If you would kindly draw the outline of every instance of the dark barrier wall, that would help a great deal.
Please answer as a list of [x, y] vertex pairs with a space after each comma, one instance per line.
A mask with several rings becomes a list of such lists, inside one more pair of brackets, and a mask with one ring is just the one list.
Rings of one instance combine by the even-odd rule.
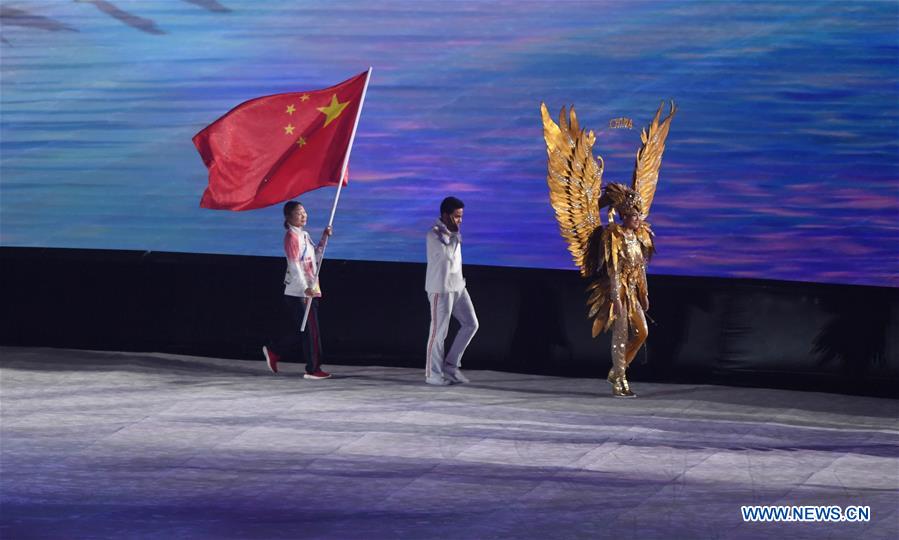
[[[260, 347], [279, 327], [284, 261], [279, 258], [149, 252], [22, 248], [2, 248], [2, 344], [16, 345], [166, 352], [262, 361]], [[632, 367], [630, 379], [756, 385], [896, 396], [899, 386], [898, 289], [733, 279], [650, 276], [651, 308], [650, 338]], [[466, 355], [464, 368], [603, 378], [610, 365], [609, 334], [592, 340], [584, 306], [584, 283], [574, 271], [465, 266], [468, 287], [480, 318], [480, 329]], [[322, 275], [324, 294], [320, 314], [327, 363], [337, 364], [377, 364], [423, 368], [429, 320], [428, 302], [423, 290], [424, 264], [325, 260]]]

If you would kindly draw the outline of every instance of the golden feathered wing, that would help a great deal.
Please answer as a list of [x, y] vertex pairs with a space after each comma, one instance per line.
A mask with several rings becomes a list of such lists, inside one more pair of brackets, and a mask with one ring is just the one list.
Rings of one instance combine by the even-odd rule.
[[659, 107], [650, 125], [641, 131], [642, 146], [637, 152], [633, 179], [631, 187], [641, 195], [644, 219], [648, 216], [657, 186], [660, 166], [671, 121], [677, 109], [673, 101], [670, 104], [670, 111], [667, 117], [660, 123], [660, 119], [664, 105], [664, 101]]
[[592, 276], [597, 269], [598, 257], [591, 253], [591, 244], [597, 244], [595, 236], [602, 229], [597, 201], [600, 196], [603, 167], [602, 157], [597, 164], [592, 152], [595, 137], [594, 132], [580, 129], [573, 106], [568, 114], [563, 106], [557, 125], [550, 116], [545, 103], [541, 103], [541, 111], [548, 162], [547, 182], [550, 193], [550, 201], [559, 224], [561, 234], [568, 244], [568, 248], [583, 277]]

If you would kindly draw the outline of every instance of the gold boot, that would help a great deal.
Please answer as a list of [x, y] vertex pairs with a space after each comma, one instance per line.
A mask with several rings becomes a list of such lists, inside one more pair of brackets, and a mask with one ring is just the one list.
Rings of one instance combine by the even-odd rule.
[[638, 396], [630, 390], [628, 381], [627, 381], [626, 377], [622, 376], [619, 380], [621, 387], [622, 391], [622, 395], [616, 395], [616, 397], [635, 398]]
[[612, 385], [612, 393], [614, 397], [623, 398], [635, 398], [636, 394], [631, 391], [625, 376], [615, 374], [614, 369], [608, 373], [607, 381]]

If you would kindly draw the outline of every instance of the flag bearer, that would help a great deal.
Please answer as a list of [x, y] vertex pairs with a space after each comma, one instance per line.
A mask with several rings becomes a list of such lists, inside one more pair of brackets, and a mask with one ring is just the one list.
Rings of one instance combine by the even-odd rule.
[[[284, 244], [287, 266], [285, 277], [284, 304], [284, 329], [281, 339], [262, 348], [268, 366], [272, 372], [277, 373], [279, 360], [284, 357], [305, 357], [306, 363], [304, 378], [316, 380], [330, 378], [330, 374], [321, 369], [322, 351], [317, 311], [321, 290], [317, 277], [317, 268], [320, 263], [322, 254], [332, 231], [330, 226], [325, 229], [318, 244], [313, 244], [311, 237], [305, 229], [308, 217], [304, 207], [299, 201], [289, 201], [283, 207], [285, 235]], [[307, 302], [312, 303], [306, 329], [301, 334], [300, 329]]]

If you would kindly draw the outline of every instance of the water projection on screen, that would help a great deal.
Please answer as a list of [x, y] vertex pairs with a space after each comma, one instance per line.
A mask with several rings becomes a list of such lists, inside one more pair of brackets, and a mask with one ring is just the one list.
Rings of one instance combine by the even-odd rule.
[[[349, 184], [341, 196], [329, 258], [423, 262], [425, 232], [446, 194], [465, 200], [465, 263], [575, 270], [549, 206], [539, 104], [544, 100], [553, 114], [574, 103], [582, 126], [597, 131], [596, 152], [605, 159], [604, 181], [630, 182], [640, 132], [663, 100], [676, 100], [679, 110], [669, 136], [651, 217], [661, 255], [650, 265], [650, 273], [899, 286], [899, 37], [896, 2], [503, 2], [361, 1], [113, 0], [73, 2], [12, 0], [0, 6], [0, 108], [0, 245], [140, 250], [280, 256], [282, 228], [279, 206], [240, 213], [199, 209], [207, 173], [190, 140], [195, 133], [239, 103], [259, 96], [327, 87], [374, 67], [352, 155]], [[326, 223], [335, 189], [326, 188], [302, 196], [315, 235]]]

